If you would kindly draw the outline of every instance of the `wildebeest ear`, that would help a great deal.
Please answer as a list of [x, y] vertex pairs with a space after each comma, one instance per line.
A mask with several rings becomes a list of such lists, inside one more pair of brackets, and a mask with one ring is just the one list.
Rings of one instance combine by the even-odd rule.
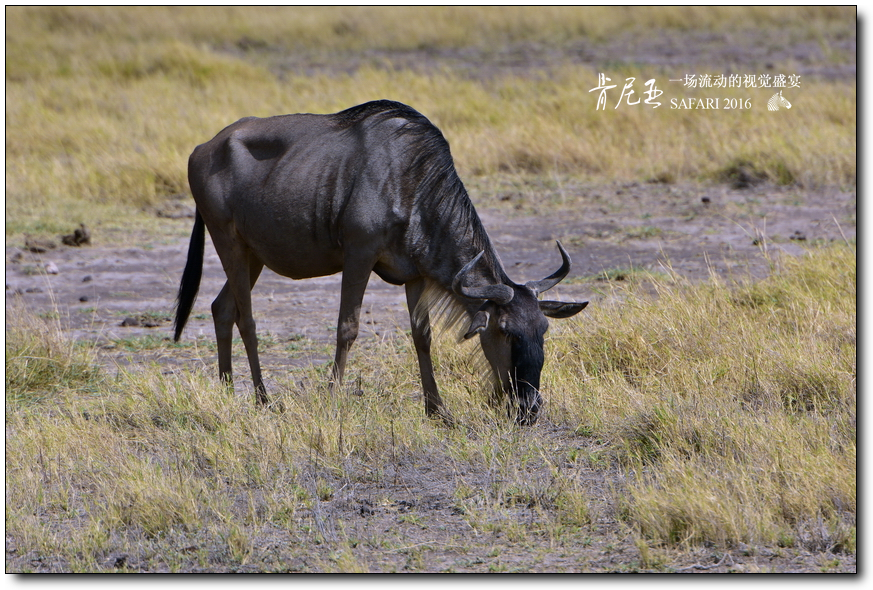
[[571, 317], [577, 314], [588, 305], [588, 301], [578, 303], [570, 302], [548, 301], [538, 301], [540, 309], [545, 316], [559, 319]]
[[490, 313], [485, 310], [481, 309], [472, 317], [470, 328], [464, 336], [465, 340], [470, 338], [484, 330], [487, 326], [490, 318]]

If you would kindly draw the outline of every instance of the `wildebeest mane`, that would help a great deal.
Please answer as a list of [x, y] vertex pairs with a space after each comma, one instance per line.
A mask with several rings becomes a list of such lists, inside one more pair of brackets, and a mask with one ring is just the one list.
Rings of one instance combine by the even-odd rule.
[[[388, 100], [380, 100], [352, 107], [332, 116], [338, 129], [347, 129], [360, 124], [374, 125], [392, 119], [402, 119], [407, 122], [396, 129], [397, 136], [408, 140], [408, 149], [411, 159], [403, 177], [415, 183], [412, 191], [416, 213], [421, 216], [427, 228], [418, 228], [443, 242], [450, 235], [456, 240], [471, 240], [476, 250], [486, 250], [486, 261], [492, 251], [490, 242], [465, 188], [455, 169], [448, 143], [438, 128], [423, 115], [405, 104]], [[464, 231], [462, 236], [452, 235], [459, 229]]]

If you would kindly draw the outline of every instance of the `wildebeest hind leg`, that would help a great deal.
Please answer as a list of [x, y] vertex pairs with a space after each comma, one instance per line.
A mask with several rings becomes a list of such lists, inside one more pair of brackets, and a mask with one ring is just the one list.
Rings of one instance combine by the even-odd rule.
[[236, 318], [236, 305], [228, 283], [226, 282], [219, 294], [213, 302], [211, 306], [215, 330], [218, 355], [219, 374], [222, 381], [232, 387], [232, 331]]
[[234, 255], [229, 263], [224, 265], [228, 280], [224, 287], [212, 305], [218, 347], [219, 371], [223, 380], [230, 382], [232, 374], [231, 350], [232, 346], [232, 325], [236, 322], [246, 350], [257, 400], [260, 404], [268, 404], [268, 399], [262, 378], [258, 353], [258, 347], [255, 322], [252, 315], [251, 291], [264, 265], [248, 251], [243, 254]]

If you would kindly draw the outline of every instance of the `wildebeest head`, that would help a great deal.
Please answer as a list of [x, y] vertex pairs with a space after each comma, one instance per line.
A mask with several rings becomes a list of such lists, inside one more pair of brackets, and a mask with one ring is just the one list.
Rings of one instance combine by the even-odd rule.
[[515, 413], [516, 422], [520, 424], [534, 424], [543, 401], [540, 391], [540, 377], [544, 362], [544, 335], [548, 328], [547, 317], [566, 318], [575, 315], [585, 307], [588, 302], [574, 303], [538, 300], [537, 295], [553, 287], [569, 273], [571, 262], [567, 253], [558, 241], [558, 246], [563, 262], [559, 270], [542, 280], [529, 282], [524, 285], [508, 284], [464, 286], [466, 275], [483, 255], [484, 250], [463, 267], [454, 278], [453, 287], [456, 294], [484, 301], [473, 317], [464, 338], [469, 339], [478, 333], [484, 354], [498, 379], [498, 387], [509, 397], [510, 407]]

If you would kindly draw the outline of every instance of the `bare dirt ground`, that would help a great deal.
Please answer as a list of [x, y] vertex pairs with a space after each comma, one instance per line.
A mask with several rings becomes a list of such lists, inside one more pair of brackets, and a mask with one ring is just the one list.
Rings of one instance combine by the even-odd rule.
[[[623, 268], [663, 273], [667, 267], [693, 281], [706, 279], [712, 271], [725, 278], [763, 277], [769, 270], [769, 262], [784, 254], [798, 255], [811, 244], [855, 237], [855, 194], [836, 191], [811, 192], [772, 186], [741, 190], [715, 185], [662, 185], [633, 183], [595, 186], [562, 186], [562, 194], [576, 203], [571, 207], [530, 203], [520, 191], [509, 190], [496, 194], [500, 207], [481, 209], [480, 214], [511, 277], [520, 282], [548, 275], [561, 263], [554, 242], [560, 239], [574, 261], [569, 278], [554, 290], [558, 298], [598, 301], [590, 279], [604, 273], [620, 280]], [[18, 298], [37, 314], [58, 315], [73, 338], [89, 340], [104, 347], [107, 363], [143, 362], [142, 341], [136, 355], [127, 354], [125, 343], [137, 338], [169, 338], [175, 296], [187, 252], [187, 239], [181, 238], [172, 243], [149, 243], [147, 235], [126, 240], [131, 246], [100, 245], [108, 241], [117, 243], [121, 236], [111, 235], [102, 240], [99, 228], [92, 228], [93, 246], [59, 247], [37, 254], [22, 247], [6, 247], [6, 304]], [[317, 342], [332, 343], [339, 304], [340, 274], [294, 282], [265, 269], [252, 295], [260, 335], [269, 334], [281, 342], [304, 338]], [[362, 308], [362, 339], [389, 336], [406, 328], [408, 322], [403, 288], [386, 284], [373, 274]], [[209, 239], [200, 294], [183, 338], [213, 337], [210, 304], [226, 278]], [[177, 218], [165, 220], [183, 234], [191, 224], [192, 203], [176, 204]], [[302, 359], [264, 358], [267, 371], [279, 364], [329, 360], [327, 353], [319, 357]], [[186, 362], [157, 352], [162, 363]], [[47, 274], [46, 267], [55, 266], [58, 274]]]
[[796, 65], [795, 73], [806, 79], [810, 77], [831, 80], [854, 80], [856, 76], [856, 37], [823, 32], [819, 40], [796, 39], [792, 30], [766, 31], [766, 38], [762, 38], [762, 30], [723, 32], [684, 31], [680, 34], [653, 34], [628, 31], [601, 41], [581, 39], [561, 45], [532, 42], [513, 43], [494, 47], [441, 48], [433, 47], [405, 50], [388, 50], [372, 49], [345, 53], [288, 52], [280, 48], [257, 43], [245, 37], [222, 50], [237, 56], [262, 60], [280, 77], [287, 74], [354, 73], [364, 66], [393, 70], [408, 69], [425, 72], [440, 68], [448, 68], [466, 77], [478, 79], [507, 75], [537, 76], [554, 67], [569, 64], [582, 64], [608, 70], [620, 64], [661, 67], [682, 75], [695, 72], [697, 67], [710, 67], [728, 74], [755, 65], [763, 72], [772, 70], [777, 63], [791, 62]]

